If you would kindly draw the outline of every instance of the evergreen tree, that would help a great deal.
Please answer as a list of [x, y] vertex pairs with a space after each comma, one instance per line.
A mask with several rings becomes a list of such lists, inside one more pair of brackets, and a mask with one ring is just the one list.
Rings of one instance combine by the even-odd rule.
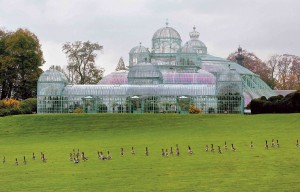
[[115, 71], [126, 70], [125, 64], [122, 57], [119, 59], [119, 60], [118, 64], [115, 70]]

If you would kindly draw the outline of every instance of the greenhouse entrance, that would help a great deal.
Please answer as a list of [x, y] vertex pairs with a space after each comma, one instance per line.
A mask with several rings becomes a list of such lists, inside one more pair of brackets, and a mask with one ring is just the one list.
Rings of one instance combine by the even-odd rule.
[[83, 98], [82, 97], [83, 103], [83, 109], [85, 113], [95, 113], [97, 112], [96, 107], [96, 102], [95, 98], [94, 98], [91, 96], [87, 96]]
[[190, 99], [190, 97], [184, 96], [179, 96], [177, 99], [177, 106], [178, 104], [177, 111], [178, 109], [177, 113], [182, 114], [189, 114], [190, 104], [191, 104]]
[[143, 99], [138, 96], [132, 96], [130, 99], [130, 112], [133, 113], [143, 113], [144, 111], [144, 103]]

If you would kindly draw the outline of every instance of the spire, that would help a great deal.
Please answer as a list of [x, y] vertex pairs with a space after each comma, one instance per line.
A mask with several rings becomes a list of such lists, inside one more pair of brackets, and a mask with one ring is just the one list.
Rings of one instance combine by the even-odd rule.
[[169, 21], [168, 23], [168, 19], [166, 19], [166, 27], [168, 27]]
[[242, 53], [243, 50], [242, 49], [240, 45], [239, 44], [237, 55], [235, 58], [236, 59], [236, 63], [237, 63], [242, 66], [244, 66], [243, 63], [244, 57]]
[[240, 45], [239, 44], [238, 50], [238, 54], [242, 54], [242, 49]]
[[200, 33], [196, 31], [196, 27], [194, 25], [193, 30], [193, 31], [189, 33], [191, 39], [196, 40], [199, 38], [200, 34]]

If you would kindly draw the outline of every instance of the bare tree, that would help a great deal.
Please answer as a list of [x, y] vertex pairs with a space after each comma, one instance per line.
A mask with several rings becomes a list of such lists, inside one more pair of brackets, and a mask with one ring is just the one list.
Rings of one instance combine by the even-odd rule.
[[276, 86], [276, 82], [278, 71], [278, 63], [277, 59], [278, 55], [273, 55], [266, 63], [270, 71], [270, 76], [272, 85], [274, 85], [271, 87], [275, 88]]
[[286, 89], [299, 89], [300, 87], [300, 57], [294, 55], [284, 54], [282, 55], [275, 55], [271, 56], [270, 60], [266, 61], [271, 71], [272, 77], [276, 82], [276, 88], [285, 90]]
[[296, 81], [295, 89], [300, 90], [300, 58], [299, 56], [295, 56], [293, 62], [292, 61], [291, 72], [291, 77], [292, 75], [295, 79]]
[[68, 66], [67, 64], [68, 74], [69, 78], [72, 83], [81, 84], [94, 84], [98, 82], [102, 78], [104, 70], [102, 69], [97, 69], [95, 62], [97, 55], [95, 52], [103, 49], [103, 46], [99, 45], [97, 42], [93, 43], [89, 41], [84, 42], [80, 41], [77, 41], [73, 43], [67, 42], [63, 45], [62, 49], [67, 56], [68, 60]]

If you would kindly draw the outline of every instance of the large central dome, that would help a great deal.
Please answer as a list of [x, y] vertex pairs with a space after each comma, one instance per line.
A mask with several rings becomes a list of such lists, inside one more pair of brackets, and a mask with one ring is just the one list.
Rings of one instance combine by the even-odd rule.
[[168, 22], [167, 22], [165, 27], [158, 29], [154, 34], [152, 38], [152, 61], [158, 64], [159, 65], [175, 65], [176, 59], [176, 54], [179, 49], [180, 49], [182, 41], [180, 35], [176, 30], [171, 27], [168, 26]]
[[181, 39], [180, 35], [174, 28], [166, 26], [166, 27], [161, 28], [156, 31], [153, 36], [152, 40], [157, 39], [177, 39], [181, 41]]

